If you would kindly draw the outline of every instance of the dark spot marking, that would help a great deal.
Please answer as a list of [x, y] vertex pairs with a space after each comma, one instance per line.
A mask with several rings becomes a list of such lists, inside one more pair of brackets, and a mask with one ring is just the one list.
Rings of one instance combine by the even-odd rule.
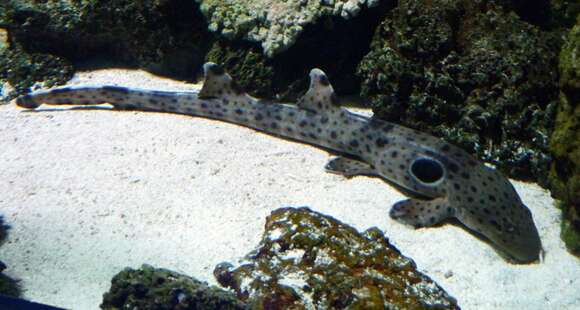
[[392, 124], [386, 124], [383, 128], [383, 132], [389, 132], [393, 130], [394, 129], [394, 125]]
[[331, 131], [331, 135], [330, 133], [332, 139], [336, 139], [337, 138], [337, 134], [336, 131]]
[[443, 152], [448, 152], [450, 150], [450, 146], [446, 144], [442, 146], [441, 149]]
[[468, 202], [472, 203], [474, 201], [473, 197], [468, 197], [467, 200]]
[[207, 109], [208, 107], [206, 103], [201, 103], [201, 108], [203, 109]]
[[461, 173], [461, 177], [463, 177], [465, 179], [469, 179], [470, 177], [469, 173], [465, 172], [463, 172]]
[[351, 140], [349, 144], [351, 147], [357, 147], [359, 146], [359, 142], [356, 140]]
[[490, 215], [491, 213], [489, 209], [487, 208], [483, 208], [484, 213], [487, 213], [485, 214]]
[[453, 185], [455, 189], [456, 190], [460, 190], [461, 187], [460, 186], [458, 183], [454, 183]]
[[398, 152], [396, 151], [392, 151], [391, 154], [392, 159], [393, 158], [397, 158], [398, 156]]
[[489, 200], [495, 202], [496, 202], [496, 197], [493, 195], [489, 195]]
[[278, 124], [276, 122], [272, 122], [270, 126], [272, 126], [270, 127], [274, 129], [278, 128]]
[[308, 123], [304, 120], [302, 120], [299, 124], [299, 125], [301, 128], [305, 127]]
[[384, 138], [379, 138], [381, 137], [377, 138], [375, 142], [378, 148], [379, 147], [383, 147], [387, 144], [389, 143], [388, 139]]
[[257, 115], [256, 113], [255, 120], [258, 121], [264, 120], [263, 119], [263, 115], [259, 113]]
[[477, 191], [477, 188], [474, 186], [470, 186], [471, 191], [474, 193], [478, 192]]
[[321, 121], [322, 125], [323, 124], [327, 123], [329, 119], [327, 118], [329, 117], [324, 116], [326, 117], [322, 117], [320, 121]]
[[457, 173], [459, 171], [459, 167], [454, 163], [450, 163], [449, 166], [449, 170], [453, 173]]
[[490, 220], [489, 223], [495, 227], [496, 229], [497, 230], [501, 232], [502, 230], [501, 226], [494, 220]]
[[241, 109], [236, 109], [235, 112], [236, 114], [241, 115], [244, 113]]
[[320, 84], [326, 86], [330, 85], [330, 83], [326, 75], [320, 75], [319, 80]]

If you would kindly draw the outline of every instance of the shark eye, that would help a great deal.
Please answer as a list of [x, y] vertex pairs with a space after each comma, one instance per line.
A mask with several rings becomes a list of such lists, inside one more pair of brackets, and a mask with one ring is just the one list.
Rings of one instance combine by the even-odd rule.
[[443, 166], [440, 162], [436, 160], [431, 158], [421, 157], [412, 162], [410, 169], [410, 173], [419, 181], [424, 184], [431, 185], [437, 182], [443, 178], [444, 174]]

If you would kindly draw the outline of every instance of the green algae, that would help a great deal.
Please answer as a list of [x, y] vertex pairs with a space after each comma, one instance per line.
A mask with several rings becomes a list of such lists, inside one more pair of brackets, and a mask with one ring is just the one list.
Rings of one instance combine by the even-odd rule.
[[563, 218], [561, 235], [569, 250], [576, 255], [580, 255], [580, 130], [580, 61], [579, 57], [580, 51], [580, 16], [579, 14], [576, 26], [571, 29], [561, 51], [559, 67], [560, 73], [560, 99], [556, 121], [555, 129], [550, 142], [550, 149], [554, 157], [549, 174], [552, 195], [562, 201], [562, 210]]
[[275, 95], [272, 91], [274, 87], [273, 82], [275, 73], [272, 65], [259, 49], [251, 44], [243, 43], [228, 42], [223, 40], [216, 40], [210, 49], [206, 57], [207, 61], [217, 63], [222, 65], [226, 71], [230, 73], [239, 85], [248, 92], [260, 97], [271, 97]]
[[178, 273], [164, 269], [156, 268], [144, 264], [140, 269], [127, 268], [115, 275], [112, 281], [110, 290], [104, 294], [101, 309], [115, 310], [120, 309], [179, 309], [183, 310], [190, 309], [247, 309], [246, 305], [229, 292], [219, 288]]
[[548, 149], [548, 139], [552, 130], [557, 102], [558, 78], [556, 67], [560, 40], [557, 33], [544, 31], [523, 21], [514, 13], [490, 3], [441, 0], [437, 1], [400, 1], [398, 7], [389, 13], [376, 31], [370, 51], [360, 63], [357, 74], [362, 78], [361, 94], [371, 99], [373, 110], [379, 117], [434, 134], [467, 150], [481, 159], [494, 164], [509, 175], [519, 179], [536, 181], [545, 186], [547, 182], [546, 177], [551, 158]]
[[227, 262], [217, 266], [214, 273], [219, 283], [234, 290], [238, 296], [252, 305], [255, 309], [303, 309], [307, 308], [344, 309], [390, 308], [395, 309], [458, 309], [456, 301], [434, 282], [416, 269], [415, 263], [392, 246], [379, 229], [373, 228], [361, 233], [331, 217], [316, 212], [304, 208], [284, 208], [273, 211], [266, 221], [265, 232], [259, 246], [242, 261], [237, 268]]

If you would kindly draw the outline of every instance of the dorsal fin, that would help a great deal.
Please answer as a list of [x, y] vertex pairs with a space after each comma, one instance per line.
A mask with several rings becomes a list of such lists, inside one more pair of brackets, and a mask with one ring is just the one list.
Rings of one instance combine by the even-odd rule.
[[245, 96], [246, 94], [242, 89], [221, 66], [211, 62], [208, 62], [203, 65], [205, 80], [201, 90], [199, 93], [199, 98], [204, 99], [217, 98]]
[[315, 68], [310, 71], [310, 87], [303, 97], [300, 98], [297, 105], [301, 108], [313, 111], [322, 112], [334, 109], [338, 106], [338, 100], [334, 92], [333, 88], [324, 72], [317, 68]]

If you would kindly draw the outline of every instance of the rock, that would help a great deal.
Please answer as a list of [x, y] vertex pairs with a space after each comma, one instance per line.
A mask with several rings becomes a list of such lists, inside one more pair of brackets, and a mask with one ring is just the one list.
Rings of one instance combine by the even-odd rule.
[[570, 31], [560, 54], [560, 100], [554, 133], [551, 138], [550, 146], [554, 159], [552, 163], [549, 176], [552, 195], [556, 198], [562, 200], [563, 211], [562, 238], [571, 252], [580, 255], [580, 55], [580, 14], [576, 26]]
[[247, 302], [257, 309], [340, 309], [344, 308], [355, 309], [380, 308], [399, 309], [417, 309], [421, 308], [454, 309], [458, 308], [456, 301], [428, 277], [418, 271], [413, 261], [400, 253], [388, 240], [379, 229], [373, 228], [361, 233], [331, 217], [304, 208], [284, 208], [273, 211], [266, 221], [265, 232], [259, 246], [242, 261], [237, 268], [228, 263], [219, 264], [213, 272], [220, 285], [233, 289], [239, 298]]
[[[309, 83], [308, 74], [312, 68], [317, 67], [325, 71], [331, 80], [336, 92], [340, 95], [358, 94], [360, 82], [355, 74], [356, 67], [362, 58], [367, 52], [375, 28], [382, 19], [384, 15], [393, 5], [391, 1], [383, 1], [375, 7], [362, 9], [354, 17], [347, 19], [334, 15], [322, 16], [310, 24], [306, 25], [296, 41], [271, 57], [267, 57], [259, 44], [254, 42], [248, 42], [242, 39], [232, 39], [218, 38], [211, 47], [206, 59], [213, 62], [220, 63], [238, 82], [246, 91], [257, 96], [274, 98], [285, 101], [294, 101], [307, 90]], [[277, 0], [269, 2], [275, 3], [282, 2]], [[225, 6], [225, 1], [219, 3]], [[302, 14], [299, 12], [287, 14]]]
[[26, 52], [19, 46], [12, 46], [4, 50], [0, 50], [0, 103], [7, 103], [20, 94], [27, 93], [33, 88], [40, 86], [47, 87], [52, 87], [58, 85], [63, 84], [71, 78], [74, 72], [72, 65], [65, 59], [50, 54], [34, 53], [30, 54]]
[[97, 0], [79, 1], [64, 0], [58, 1], [7, 0], [5, 6], [6, 14], [0, 14], [0, 25], [7, 25], [16, 42], [22, 45], [25, 51], [48, 53], [68, 59], [77, 64], [91, 59], [96, 65], [109, 64], [118, 64], [143, 68], [158, 73], [190, 78], [202, 66], [204, 57], [211, 42], [211, 36], [207, 30], [207, 25], [195, 2], [186, 0], [133, 1], [117, 0], [108, 1], [106, 5]]
[[484, 161], [491, 162], [510, 176], [519, 179], [536, 181], [545, 186], [550, 157], [548, 149], [548, 138], [552, 132], [558, 90], [557, 57], [561, 40], [556, 32], [546, 32], [521, 20], [517, 15], [489, 1], [483, 3], [462, 0], [412, 1], [399, 1], [399, 6], [390, 12], [377, 30], [369, 52], [360, 63], [358, 73], [362, 80], [361, 94], [371, 99], [375, 112], [379, 117], [434, 134], [471, 152]]
[[144, 264], [139, 270], [127, 268], [113, 277], [111, 288], [103, 297], [103, 303], [99, 306], [103, 309], [208, 309], [247, 309], [246, 305], [238, 299], [231, 293], [219, 288], [208, 285], [193, 278], [167, 270], [155, 268]]
[[229, 39], [241, 38], [260, 43], [266, 56], [271, 57], [287, 49], [294, 44], [307, 26], [315, 23], [324, 16], [338, 16], [347, 19], [357, 16], [363, 9], [377, 6], [380, 1], [374, 0], [342, 0], [320, 1], [296, 0], [277, 1], [267, 0], [239, 0], [231, 1], [209, 0], [196, 0], [200, 5], [202, 13], [206, 16], [209, 22], [209, 29]]

